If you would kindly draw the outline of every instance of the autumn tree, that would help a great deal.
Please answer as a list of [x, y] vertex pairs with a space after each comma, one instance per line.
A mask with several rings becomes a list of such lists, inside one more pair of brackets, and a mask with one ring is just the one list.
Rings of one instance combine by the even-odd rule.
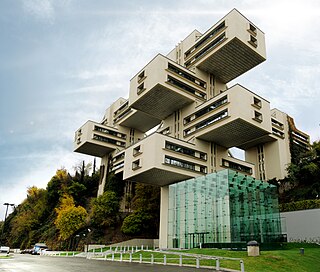
[[55, 221], [55, 224], [60, 233], [60, 238], [63, 240], [70, 238], [75, 232], [82, 228], [86, 224], [87, 212], [83, 207], [79, 206], [75, 207], [74, 201], [72, 197], [68, 195], [64, 195], [58, 208], [56, 208], [57, 217]]
[[11, 245], [24, 248], [29, 247], [36, 242], [37, 236], [37, 231], [47, 216], [48, 215], [46, 207], [47, 199], [47, 194], [46, 190], [42, 189], [33, 186], [28, 188], [27, 193], [27, 197], [17, 208], [14, 215], [10, 221], [10, 233], [8, 239]]

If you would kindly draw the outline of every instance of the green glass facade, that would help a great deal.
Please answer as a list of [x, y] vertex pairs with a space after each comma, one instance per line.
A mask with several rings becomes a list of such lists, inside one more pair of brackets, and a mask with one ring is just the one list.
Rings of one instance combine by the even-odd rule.
[[282, 239], [280, 216], [278, 206], [278, 201], [277, 188], [273, 185], [234, 171], [226, 169], [225, 170], [177, 183], [169, 186], [169, 209], [168, 232], [168, 247], [192, 248], [201, 245], [220, 243], [232, 243], [247, 242], [251, 240], [256, 240], [261, 243], [274, 242], [278, 241]]

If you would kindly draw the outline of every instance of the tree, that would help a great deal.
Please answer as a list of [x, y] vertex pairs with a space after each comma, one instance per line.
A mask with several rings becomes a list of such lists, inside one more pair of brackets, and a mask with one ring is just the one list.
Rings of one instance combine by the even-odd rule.
[[42, 189], [33, 186], [28, 188], [27, 193], [27, 197], [18, 207], [12, 216], [6, 220], [6, 224], [10, 222], [10, 233], [8, 237], [10, 244], [16, 247], [30, 247], [31, 244], [35, 243], [37, 238], [36, 231], [41, 225], [45, 219], [48, 215], [47, 206], [47, 194], [46, 190]]
[[160, 188], [155, 186], [147, 185], [141, 183], [137, 183], [135, 187], [136, 194], [133, 200], [132, 206], [135, 211], [124, 219], [121, 229], [123, 233], [130, 235], [139, 235], [143, 233], [147, 236], [156, 237], [158, 234], [159, 225], [160, 217]]
[[[316, 199], [320, 197], [320, 143], [319, 141], [312, 144], [309, 151], [298, 154], [293, 162], [287, 167], [288, 175], [285, 179], [277, 181], [279, 189], [280, 203], [285, 203], [309, 199]], [[272, 184], [276, 184], [274, 180]]]
[[121, 230], [124, 234], [131, 235], [139, 235], [146, 232], [145, 231], [149, 228], [150, 221], [152, 217], [149, 213], [146, 213], [142, 211], [138, 211], [132, 214], [131, 214], [125, 218], [122, 225]]
[[120, 206], [118, 197], [117, 197], [115, 192], [109, 191], [107, 191], [97, 198], [92, 200], [90, 217], [91, 219], [93, 224], [97, 226], [110, 226], [116, 223], [117, 219], [117, 214], [118, 216]]
[[74, 233], [83, 227], [86, 223], [86, 219], [88, 214], [84, 208], [80, 206], [76, 207], [74, 204], [74, 201], [72, 197], [65, 194], [62, 200], [61, 199], [61, 204], [59, 208], [56, 208], [57, 216], [56, 221], [55, 219], [55, 224], [57, 228], [60, 232], [60, 238], [63, 240], [70, 238]]

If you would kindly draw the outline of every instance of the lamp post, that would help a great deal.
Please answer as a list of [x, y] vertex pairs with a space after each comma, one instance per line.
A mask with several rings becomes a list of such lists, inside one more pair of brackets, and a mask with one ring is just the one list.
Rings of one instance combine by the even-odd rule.
[[5, 225], [6, 220], [8, 211], [8, 207], [10, 206], [14, 206], [16, 204], [8, 203], [4, 203], [3, 205], [7, 206], [6, 207], [5, 217], [3, 223], [1, 237], [1, 242], [0, 240], [1, 244], [3, 240], [3, 237]]

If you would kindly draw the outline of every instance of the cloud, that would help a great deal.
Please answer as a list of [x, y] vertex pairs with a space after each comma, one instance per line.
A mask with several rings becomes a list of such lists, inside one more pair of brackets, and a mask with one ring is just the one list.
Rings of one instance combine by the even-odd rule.
[[50, 23], [54, 23], [55, 17], [55, 13], [52, 1], [48, 0], [23, 0], [22, 3], [23, 3], [23, 7], [25, 11], [36, 19], [40, 21]]

